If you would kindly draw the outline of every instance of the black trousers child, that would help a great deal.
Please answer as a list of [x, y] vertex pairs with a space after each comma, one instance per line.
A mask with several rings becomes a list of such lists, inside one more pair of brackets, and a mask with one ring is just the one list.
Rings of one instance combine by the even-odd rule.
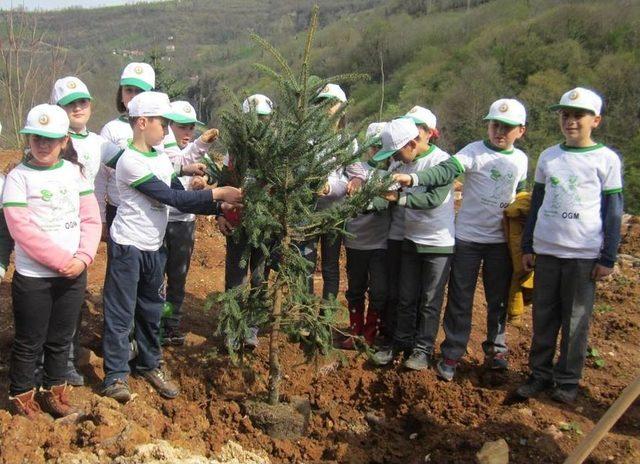
[[67, 371], [67, 361], [70, 347], [85, 294], [88, 273], [84, 272], [74, 279], [59, 277], [45, 278], [27, 277], [15, 271], [12, 283], [12, 291], [15, 335], [12, 349], [10, 371], [10, 394], [14, 396], [35, 388], [35, 369], [38, 358], [44, 352], [44, 364], [43, 387], [48, 387], [64, 384]]
[[168, 223], [164, 240], [167, 256], [165, 272], [167, 279], [166, 295], [165, 300], [172, 305], [173, 309], [172, 315], [163, 320], [166, 328], [174, 329], [178, 329], [180, 322], [182, 313], [181, 309], [184, 301], [186, 281], [194, 246], [195, 221], [174, 221]]

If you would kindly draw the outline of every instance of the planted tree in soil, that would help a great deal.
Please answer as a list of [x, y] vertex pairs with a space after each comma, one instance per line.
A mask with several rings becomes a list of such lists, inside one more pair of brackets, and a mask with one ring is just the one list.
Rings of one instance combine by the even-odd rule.
[[251, 246], [260, 248], [270, 257], [268, 262], [273, 268], [270, 278], [259, 288], [252, 289], [248, 284], [228, 291], [216, 298], [221, 305], [218, 333], [227, 337], [229, 350], [235, 357], [243, 348], [231, 342], [242, 339], [249, 327], [260, 326], [270, 329], [268, 389], [268, 402], [272, 405], [278, 404], [280, 396], [281, 367], [279, 357], [279, 345], [284, 334], [301, 345], [308, 360], [331, 349], [335, 315], [340, 305], [334, 300], [324, 300], [307, 292], [307, 278], [313, 271], [311, 263], [302, 255], [302, 244], [321, 234], [342, 234], [345, 220], [363, 210], [381, 188], [382, 182], [369, 182], [356, 194], [324, 210], [316, 210], [316, 204], [331, 172], [355, 161], [360, 155], [353, 150], [353, 136], [344, 129], [336, 129], [337, 121], [343, 114], [344, 107], [330, 117], [327, 110], [335, 101], [317, 101], [316, 97], [328, 82], [341, 83], [362, 79], [363, 75], [343, 75], [322, 79], [310, 75], [310, 58], [312, 41], [317, 25], [317, 8], [313, 9], [300, 70], [294, 71], [279, 52], [260, 37], [252, 37], [276, 62], [277, 70], [262, 63], [255, 66], [277, 83], [276, 107], [268, 119], [258, 117], [255, 112], [242, 113], [240, 99], [230, 94], [234, 107], [223, 113], [221, 119], [223, 139], [233, 160], [233, 174], [239, 179], [244, 191], [244, 207], [240, 226], [248, 236]]

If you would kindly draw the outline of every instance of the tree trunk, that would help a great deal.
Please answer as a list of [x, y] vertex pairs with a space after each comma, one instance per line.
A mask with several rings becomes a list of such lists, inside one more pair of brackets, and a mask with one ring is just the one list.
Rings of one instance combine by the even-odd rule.
[[[279, 361], [279, 341], [283, 299], [283, 290], [282, 283], [276, 278], [275, 286], [276, 285], [274, 301], [274, 305], [272, 311], [272, 316], [273, 320], [271, 328], [269, 347], [269, 368], [268, 391], [268, 404], [275, 405], [279, 404], [281, 373], [281, 369]], [[283, 249], [286, 249], [290, 243], [290, 238], [285, 236], [282, 243]], [[284, 262], [279, 265], [284, 267]]]

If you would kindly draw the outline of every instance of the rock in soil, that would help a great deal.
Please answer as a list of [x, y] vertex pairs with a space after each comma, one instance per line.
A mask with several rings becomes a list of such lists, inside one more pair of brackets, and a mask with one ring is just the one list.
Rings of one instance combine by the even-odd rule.
[[509, 460], [509, 448], [505, 440], [501, 438], [499, 440], [491, 442], [486, 442], [481, 449], [476, 455], [478, 464], [508, 464]]
[[244, 406], [245, 410], [251, 421], [254, 426], [261, 429], [272, 438], [292, 440], [299, 438], [304, 435], [309, 422], [310, 410], [310, 405], [308, 399], [303, 397], [293, 397], [290, 403], [280, 403], [276, 405], [270, 405], [261, 401], [245, 401]]

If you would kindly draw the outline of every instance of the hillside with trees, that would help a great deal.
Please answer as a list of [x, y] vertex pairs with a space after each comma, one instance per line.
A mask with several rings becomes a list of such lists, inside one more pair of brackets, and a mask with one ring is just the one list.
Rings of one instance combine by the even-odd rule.
[[[372, 79], [347, 88], [350, 98], [349, 121], [357, 131], [375, 120], [393, 118], [417, 103], [429, 107], [438, 115], [442, 135], [438, 145], [452, 153], [486, 132], [482, 117], [492, 100], [505, 96], [521, 99], [529, 110], [529, 130], [522, 144], [533, 164], [542, 149], [560, 140], [555, 115], [547, 109], [567, 89], [578, 85], [594, 88], [605, 97], [605, 122], [597, 134], [598, 138], [622, 154], [625, 162], [627, 211], [640, 213], [640, 161], [636, 158], [640, 147], [640, 87], [636, 77], [640, 75], [640, 3], [632, 0], [390, 0], [325, 0], [320, 3], [320, 25], [313, 57], [316, 71], [324, 76], [352, 72], [366, 72]], [[254, 32], [270, 40], [295, 64], [304, 36], [303, 30], [313, 1], [176, 0], [96, 9], [74, 9], [26, 14], [36, 21], [48, 44], [57, 44], [66, 53], [65, 72], [77, 72], [89, 85], [96, 97], [95, 128], [115, 115], [114, 98], [119, 70], [130, 60], [149, 61], [161, 68], [161, 83], [170, 84], [169, 93], [180, 93], [195, 104], [203, 120], [217, 125], [220, 110], [227, 103], [224, 90], [270, 93], [269, 82], [259, 75], [252, 63], [265, 58], [248, 37]], [[52, 82], [60, 76], [43, 76]], [[0, 102], [5, 107], [5, 95], [1, 95]]]

